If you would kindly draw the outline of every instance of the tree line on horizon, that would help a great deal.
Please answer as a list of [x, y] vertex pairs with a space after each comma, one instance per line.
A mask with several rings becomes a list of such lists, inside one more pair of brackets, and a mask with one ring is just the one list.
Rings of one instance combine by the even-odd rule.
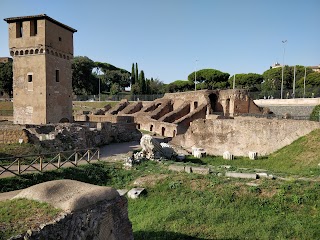
[[[85, 56], [77, 56], [73, 59], [72, 68], [72, 79], [73, 91], [75, 95], [93, 95], [99, 93], [99, 80], [101, 93], [115, 95], [124, 91], [127, 87], [131, 87], [131, 94], [137, 95], [142, 94], [163, 94], [167, 92], [179, 92], [188, 91], [204, 89], [226, 89], [233, 88], [233, 83], [235, 78], [235, 88], [245, 89], [251, 92], [260, 92], [260, 96], [267, 96], [272, 95], [281, 89], [282, 75], [282, 67], [268, 69], [263, 74], [251, 73], [243, 73], [232, 76], [228, 73], [223, 72], [216, 69], [200, 69], [189, 74], [187, 80], [177, 80], [168, 84], [164, 84], [161, 80], [152, 78], [146, 78], [143, 70], [138, 70], [138, 63], [132, 63], [132, 67], [131, 72], [112, 65], [110, 63], [96, 62]], [[306, 75], [305, 84], [307, 89], [320, 88], [320, 72], [314, 72], [311, 68], [297, 65], [295, 73], [296, 84], [295, 85], [296, 89], [300, 89], [304, 88], [304, 78]], [[0, 63], [0, 93], [5, 94], [12, 95], [12, 62]], [[294, 66], [284, 66], [284, 72], [283, 89], [287, 91], [293, 88], [294, 70]], [[96, 71], [97, 67], [100, 71]]]

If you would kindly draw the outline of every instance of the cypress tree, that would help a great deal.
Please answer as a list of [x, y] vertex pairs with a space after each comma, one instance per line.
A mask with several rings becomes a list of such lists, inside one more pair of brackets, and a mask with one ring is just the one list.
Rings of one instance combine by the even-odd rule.
[[132, 67], [131, 78], [131, 87], [134, 83], [135, 85], [136, 80], [135, 75], [135, 67], [134, 63], [132, 63]]
[[144, 72], [142, 69], [139, 76], [139, 83], [141, 91], [141, 94], [145, 94], [146, 92], [146, 83], [145, 79]]
[[139, 64], [135, 63], [135, 78], [138, 83], [139, 80], [138, 67], [138, 65]]

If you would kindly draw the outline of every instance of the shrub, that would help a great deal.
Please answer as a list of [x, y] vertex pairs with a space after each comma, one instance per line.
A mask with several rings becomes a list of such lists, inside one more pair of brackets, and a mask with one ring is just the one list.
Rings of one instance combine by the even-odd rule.
[[320, 121], [319, 119], [320, 111], [320, 105], [316, 105], [318, 106], [315, 106], [310, 116], [310, 120], [313, 121]]

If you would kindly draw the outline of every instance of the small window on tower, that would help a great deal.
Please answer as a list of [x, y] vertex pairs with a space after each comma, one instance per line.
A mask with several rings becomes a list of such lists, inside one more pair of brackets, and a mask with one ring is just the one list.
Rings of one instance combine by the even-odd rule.
[[34, 76], [32, 75], [28, 75], [28, 82], [32, 82], [33, 81], [32, 77]]
[[18, 21], [20, 22], [16, 22], [16, 38], [21, 38], [23, 34], [23, 26], [22, 21]]
[[30, 36], [36, 36], [37, 34], [37, 20], [31, 20], [30, 23]]
[[59, 41], [62, 41], [62, 39], [63, 38], [59, 37]]
[[54, 71], [56, 72], [55, 76], [56, 82], [60, 82], [59, 70]]

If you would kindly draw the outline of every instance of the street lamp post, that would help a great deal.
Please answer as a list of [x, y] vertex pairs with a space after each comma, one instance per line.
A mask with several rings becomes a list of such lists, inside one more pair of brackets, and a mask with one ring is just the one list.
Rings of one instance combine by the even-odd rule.
[[284, 48], [283, 55], [283, 61], [282, 70], [282, 74], [281, 89], [281, 100], [283, 97], [283, 90], [284, 76], [284, 65], [285, 51], [285, 44], [287, 41], [288, 40], [284, 40], [283, 42], [282, 40], [283, 46], [283, 50]]
[[100, 92], [101, 92], [100, 88], [101, 84], [100, 81], [101, 81], [100, 77], [101, 71], [99, 67], [96, 68], [96, 73], [98, 77], [99, 81], [99, 103], [101, 99], [100, 98]]

